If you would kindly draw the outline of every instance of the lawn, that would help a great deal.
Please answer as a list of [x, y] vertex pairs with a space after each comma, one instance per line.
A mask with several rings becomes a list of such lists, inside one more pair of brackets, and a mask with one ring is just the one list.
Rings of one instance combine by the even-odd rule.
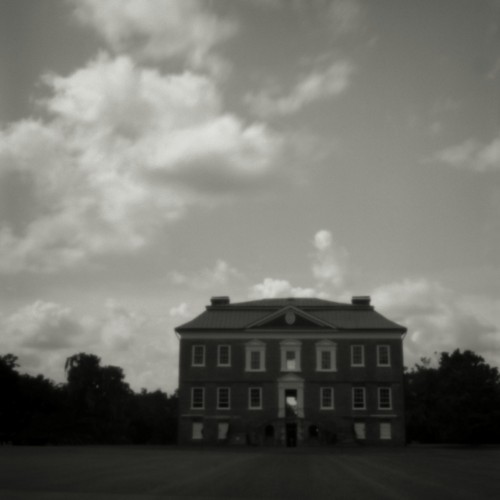
[[414, 499], [423, 500], [500, 499], [500, 450], [489, 448], [474, 449], [426, 448], [375, 449], [369, 448], [319, 450], [285, 449], [226, 449], [222, 450], [132, 447], [0, 447], [0, 499], [75, 500], [106, 499], [232, 499], [355, 499], [366, 500], [389, 499]]

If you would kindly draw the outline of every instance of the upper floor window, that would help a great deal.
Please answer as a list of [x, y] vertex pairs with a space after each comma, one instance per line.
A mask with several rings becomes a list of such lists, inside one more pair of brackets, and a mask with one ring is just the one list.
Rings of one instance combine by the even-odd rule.
[[254, 341], [248, 342], [245, 347], [245, 371], [265, 371], [265, 345], [262, 341], [255, 340]]
[[249, 402], [249, 409], [262, 409], [262, 388], [258, 387], [250, 387], [248, 396]]
[[325, 340], [316, 343], [316, 371], [336, 371], [336, 344], [330, 341]]
[[218, 345], [218, 366], [222, 367], [226, 367], [231, 366], [231, 346], [227, 345]]
[[388, 345], [378, 345], [377, 348], [377, 366], [391, 366], [390, 346]]
[[193, 387], [191, 390], [191, 409], [204, 409], [205, 405], [205, 389], [202, 387]]
[[366, 392], [364, 387], [353, 387], [352, 390], [352, 408], [356, 410], [362, 410], [366, 409]]
[[192, 366], [205, 366], [205, 346], [203, 345], [193, 345], [192, 348]]
[[321, 388], [320, 389], [320, 408], [323, 409], [334, 409], [334, 392], [333, 387], [323, 387]]
[[281, 355], [281, 371], [301, 371], [301, 341], [286, 340], [280, 343]]
[[230, 409], [230, 388], [226, 387], [221, 387], [217, 388], [217, 409]]
[[356, 367], [361, 367], [365, 365], [364, 346], [362, 345], [351, 345], [351, 366]]
[[392, 393], [391, 388], [387, 387], [379, 387], [378, 390], [378, 408], [381, 409], [392, 409]]

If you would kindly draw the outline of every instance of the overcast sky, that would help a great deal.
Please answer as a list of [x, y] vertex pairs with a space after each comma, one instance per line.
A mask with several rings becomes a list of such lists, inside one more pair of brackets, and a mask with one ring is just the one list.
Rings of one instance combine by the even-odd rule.
[[475, 350], [495, 366], [500, 364], [500, 5], [498, 0], [162, 0], [1, 0], [0, 13], [0, 352], [18, 354], [22, 370], [64, 381], [64, 359], [79, 351], [99, 355], [104, 363], [123, 367], [131, 387], [173, 391], [177, 385], [178, 342], [172, 329], [201, 312], [212, 295], [229, 295], [232, 301], [281, 296], [315, 296], [349, 303], [351, 295], [370, 295], [377, 310], [407, 327], [405, 362], [410, 367], [423, 356], [458, 348]]

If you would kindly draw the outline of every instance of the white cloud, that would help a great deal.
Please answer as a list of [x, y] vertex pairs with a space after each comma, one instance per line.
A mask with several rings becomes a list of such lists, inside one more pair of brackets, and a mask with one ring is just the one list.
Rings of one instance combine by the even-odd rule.
[[185, 57], [189, 64], [196, 67], [214, 67], [218, 69], [223, 62], [212, 53], [213, 48], [233, 35], [237, 29], [236, 22], [220, 18], [206, 8], [206, 3], [199, 0], [105, 0], [74, 0], [75, 13], [82, 22], [93, 27], [116, 52], [133, 54], [139, 58], [158, 61], [177, 56]]
[[276, 115], [289, 115], [297, 112], [305, 106], [310, 104], [316, 101], [326, 99], [340, 94], [346, 90], [350, 82], [351, 75], [354, 69], [352, 64], [346, 60], [335, 61], [330, 67], [323, 70], [315, 71], [309, 74], [302, 76], [292, 89], [287, 94], [283, 95], [281, 90], [277, 88], [266, 90], [256, 94], [248, 94], [245, 98], [246, 102], [257, 115], [266, 117]]
[[469, 139], [457, 145], [442, 150], [435, 154], [432, 159], [452, 166], [458, 168], [479, 172], [496, 171], [500, 170], [500, 136], [487, 145], [473, 139]]
[[335, 243], [331, 232], [327, 230], [319, 230], [314, 237], [314, 246], [316, 250], [313, 256], [312, 267], [313, 277], [317, 280], [319, 289], [332, 289], [337, 293], [343, 291], [349, 271], [349, 254], [345, 248]]
[[169, 317], [152, 317], [109, 299], [101, 311], [91, 316], [85, 316], [78, 312], [61, 304], [39, 301], [23, 307], [8, 315], [0, 315], [0, 328], [3, 333], [0, 337], [0, 353], [12, 353], [20, 358], [20, 371], [36, 375], [40, 373], [57, 382], [65, 382], [64, 361], [70, 356], [79, 352], [91, 353], [101, 357], [103, 365], [115, 365], [123, 368], [128, 382], [136, 391], [143, 387], [172, 391], [176, 388], [178, 377], [178, 343]]
[[175, 318], [187, 318], [191, 316], [192, 316], [192, 314], [188, 305], [186, 302], [182, 302], [177, 306], [172, 307], [169, 311], [170, 316], [174, 317]]
[[497, 327], [500, 317], [497, 311], [496, 322], [483, 314], [482, 309], [485, 303], [490, 303], [491, 299], [481, 298], [483, 306], [479, 309], [476, 303], [470, 303], [470, 298], [461, 296], [437, 282], [421, 278], [419, 279], [409, 279], [380, 286], [372, 292], [372, 302], [377, 310], [389, 318], [407, 327], [409, 331], [404, 341], [405, 355], [405, 364], [410, 367], [422, 357], [432, 356], [434, 352], [450, 352], [458, 348], [471, 350], [483, 356], [488, 361], [496, 365], [500, 365], [500, 332]]
[[37, 301], [30, 305], [23, 307], [2, 321], [3, 339], [32, 349], [41, 350], [49, 350], [74, 346], [85, 330], [85, 322], [75, 317], [71, 309], [51, 302]]
[[225, 261], [221, 259], [218, 259], [213, 268], [206, 268], [194, 273], [186, 274], [176, 271], [170, 273], [170, 279], [173, 284], [186, 287], [197, 290], [218, 289], [224, 292], [223, 288], [233, 280], [242, 278], [242, 274], [236, 268], [232, 267]]
[[52, 116], [50, 121], [21, 120], [0, 132], [0, 177], [21, 176], [25, 185], [24, 216], [14, 212], [0, 222], [0, 272], [16, 272], [21, 270], [50, 271], [71, 266], [93, 255], [139, 249], [150, 241], [167, 222], [177, 219], [190, 205], [211, 203], [232, 196], [235, 191], [260, 186], [273, 172], [282, 148], [282, 139], [259, 123], [246, 125], [237, 117], [223, 111], [218, 89], [210, 78], [189, 72], [176, 75], [165, 75], [156, 70], [139, 68], [127, 57], [112, 58], [102, 54], [85, 67], [66, 77], [52, 75], [44, 78], [54, 93], [41, 104]]
[[335, 243], [331, 232], [327, 230], [320, 230], [314, 235], [313, 244], [315, 251], [312, 255], [311, 271], [315, 282], [314, 287], [306, 287], [294, 286], [286, 279], [265, 278], [262, 282], [251, 286], [249, 290], [249, 297], [254, 299], [263, 298], [285, 297], [289, 296], [296, 297], [317, 297], [328, 299], [333, 293], [338, 301], [339, 295], [343, 301], [348, 297], [348, 292], [345, 288], [349, 267], [349, 256], [347, 250]]
[[289, 281], [280, 279], [265, 278], [261, 283], [251, 286], [249, 290], [249, 297], [253, 299], [273, 298], [280, 297], [317, 297], [318, 295], [317, 289], [309, 288], [295, 287], [291, 285]]

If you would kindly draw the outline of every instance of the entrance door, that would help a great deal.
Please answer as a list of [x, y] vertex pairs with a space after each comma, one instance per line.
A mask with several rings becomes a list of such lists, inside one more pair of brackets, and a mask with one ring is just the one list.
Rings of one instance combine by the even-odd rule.
[[296, 389], [285, 389], [285, 417], [298, 417], [298, 398]]
[[287, 423], [286, 426], [286, 443], [287, 447], [296, 447], [297, 445], [297, 424], [295, 423]]

